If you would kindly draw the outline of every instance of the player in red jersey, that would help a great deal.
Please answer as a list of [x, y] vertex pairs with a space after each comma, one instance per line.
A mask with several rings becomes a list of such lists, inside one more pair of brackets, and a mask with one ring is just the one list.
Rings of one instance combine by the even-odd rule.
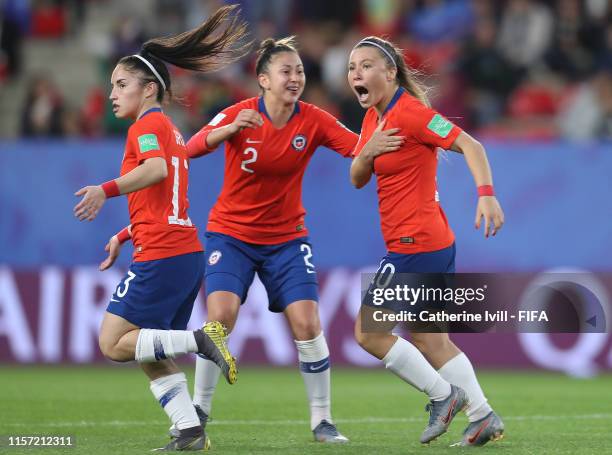
[[[304, 220], [305, 212], [301, 200], [301, 184], [304, 172], [317, 147], [325, 146], [348, 158], [357, 142], [357, 135], [347, 129], [331, 115], [313, 105], [299, 101], [305, 85], [304, 69], [292, 37], [276, 41], [268, 39], [261, 44], [256, 66], [256, 72], [263, 96], [245, 100], [225, 109], [188, 142], [189, 156], [196, 157], [213, 151], [220, 143], [225, 143], [225, 171], [222, 191], [209, 216], [206, 237], [206, 260], [205, 285], [209, 318], [223, 322], [231, 331], [235, 324], [241, 304], [245, 301], [248, 289], [257, 272], [267, 291], [270, 311], [284, 313], [294, 337], [310, 404], [312, 429], [316, 440], [323, 442], [347, 442], [346, 438], [338, 432], [331, 418], [329, 352], [319, 321], [317, 281], [312, 250]], [[208, 416], [220, 370], [212, 362], [197, 358], [194, 402]]]
[[[476, 213], [476, 229], [484, 218], [484, 237], [496, 234], [503, 224], [503, 212], [493, 192], [491, 172], [483, 145], [430, 108], [423, 89], [404, 62], [401, 51], [388, 41], [375, 37], [369, 37], [360, 41], [351, 52], [348, 70], [348, 81], [362, 107], [367, 109], [351, 169], [351, 181], [359, 189], [370, 180], [372, 174], [376, 174], [382, 230], [388, 251], [372, 285], [391, 278], [396, 273], [450, 274], [455, 272], [455, 252], [454, 237], [439, 203], [436, 186], [437, 148], [451, 149], [464, 155], [477, 186], [479, 195]], [[354, 329], [359, 344], [398, 376], [429, 396], [430, 421], [421, 437], [421, 442], [428, 443], [446, 431], [454, 415], [465, 406], [470, 423], [464, 433], [462, 445], [480, 445], [503, 436], [504, 424], [487, 402], [469, 360], [444, 333], [412, 333], [412, 343], [391, 333], [364, 332], [361, 325], [374, 313], [365, 299]]]
[[231, 384], [236, 380], [235, 363], [225, 344], [225, 330], [219, 322], [208, 322], [201, 330], [187, 331], [186, 327], [203, 278], [204, 264], [203, 251], [197, 233], [187, 214], [188, 154], [181, 134], [161, 109], [163, 102], [171, 97], [171, 80], [165, 62], [184, 68], [204, 72], [238, 58], [246, 49], [236, 43], [245, 36], [246, 26], [237, 19], [234, 6], [220, 9], [198, 28], [174, 37], [151, 39], [144, 44], [140, 54], [122, 57], [112, 73], [110, 98], [115, 116], [134, 120], [129, 130], [119, 178], [100, 185], [83, 187], [75, 195], [84, 197], [73, 210], [79, 219], [93, 221], [107, 198], [127, 194], [131, 226], [112, 237], [106, 246], [109, 255], [99, 268], [104, 270], [112, 266], [120, 251], [121, 243], [131, 237], [135, 248], [133, 262], [112, 297], [103, 320], [99, 336], [100, 349], [107, 358], [121, 362], [137, 360], [150, 380], [151, 390], [179, 431], [179, 435], [164, 450], [190, 450], [207, 449], [210, 444], [190, 399], [185, 376], [173, 361], [174, 357], [188, 353], [204, 354], [215, 361]]

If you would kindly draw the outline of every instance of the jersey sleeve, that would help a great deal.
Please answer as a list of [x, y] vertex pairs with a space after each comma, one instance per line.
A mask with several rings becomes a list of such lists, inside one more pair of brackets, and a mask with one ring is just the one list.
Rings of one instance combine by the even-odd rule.
[[207, 137], [214, 129], [225, 126], [233, 122], [236, 117], [241, 110], [241, 106], [234, 105], [225, 109], [219, 113], [206, 125], [197, 132], [187, 143], [187, 150], [190, 158], [196, 158], [208, 154], [215, 150], [208, 146], [206, 141]]
[[131, 126], [128, 133], [128, 140], [136, 154], [138, 165], [150, 158], [158, 157], [165, 158], [166, 148], [167, 126], [162, 122], [155, 120], [144, 119]]
[[458, 135], [462, 132], [461, 128], [455, 125], [433, 109], [421, 104], [415, 104], [411, 109], [410, 115], [405, 117], [410, 119], [406, 121], [407, 125], [407, 132], [413, 136], [420, 142], [429, 145], [445, 149], [449, 149], [454, 142]]
[[357, 157], [361, 152], [363, 148], [368, 141], [370, 139], [371, 135], [367, 133], [368, 127], [371, 120], [370, 117], [371, 117], [370, 110], [368, 110], [365, 115], [363, 120], [360, 134], [356, 145], [352, 153], [352, 157]]
[[321, 109], [317, 109], [318, 120], [321, 130], [321, 145], [322, 145], [340, 154], [345, 157], [351, 157], [358, 140], [358, 136], [352, 131], [345, 126], [333, 116], [327, 112]]
[[353, 157], [357, 157], [361, 152], [364, 146], [367, 141], [364, 137], [363, 134], [363, 128], [362, 130], [362, 134], [359, 135], [357, 143], [351, 155]]

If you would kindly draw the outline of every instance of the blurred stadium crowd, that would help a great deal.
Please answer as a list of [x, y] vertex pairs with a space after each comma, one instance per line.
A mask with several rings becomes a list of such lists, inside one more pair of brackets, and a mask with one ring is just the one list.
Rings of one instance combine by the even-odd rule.
[[[241, 0], [243, 14], [251, 26], [255, 43], [268, 36], [297, 35], [308, 81], [303, 99], [330, 111], [355, 131], [359, 131], [363, 113], [346, 83], [346, 62], [352, 46], [363, 36], [371, 34], [387, 36], [404, 49], [407, 62], [422, 73], [435, 108], [480, 137], [543, 139], [562, 138], [577, 139], [612, 139], [612, 7], [608, 0], [352, 0]], [[114, 63], [123, 55], [137, 53], [143, 41], [150, 37], [181, 32], [195, 26], [224, 2], [197, 0], [142, 0], [130, 2], [129, 14], [111, 13], [113, 0], [0, 0], [1, 14], [0, 89], [16, 78], [28, 77], [28, 88], [20, 112], [19, 137], [99, 137], [123, 133], [128, 125], [113, 118], [108, 101], [108, 79]], [[99, 20], [87, 10], [94, 4], [108, 4], [113, 26], [90, 47], [100, 67], [86, 97], [77, 105], [70, 104], [55, 82], [62, 74], [23, 74], [21, 47], [27, 40], [60, 40], [78, 43], [84, 23]], [[258, 94], [254, 71], [254, 53], [222, 72], [203, 77], [173, 69], [173, 86], [179, 97], [169, 108], [175, 121], [188, 137], [221, 109], [241, 99]]]

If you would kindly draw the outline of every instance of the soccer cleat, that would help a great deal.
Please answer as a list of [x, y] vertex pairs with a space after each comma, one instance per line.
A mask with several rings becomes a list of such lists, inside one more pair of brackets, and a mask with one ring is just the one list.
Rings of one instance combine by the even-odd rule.
[[339, 433], [335, 425], [324, 419], [317, 425], [313, 431], [314, 438], [316, 442], [331, 443], [345, 443], [349, 442], [349, 439]]
[[171, 440], [166, 446], [162, 448], [155, 449], [152, 451], [194, 451], [209, 450], [211, 445], [210, 440], [201, 426], [180, 430], [179, 431], [179, 436]]
[[195, 338], [198, 348], [198, 354], [202, 354], [219, 366], [224, 376], [229, 384], [234, 384], [237, 379], [237, 370], [236, 363], [229, 350], [225, 341], [227, 334], [226, 328], [219, 321], [211, 321], [204, 324], [202, 329], [194, 331]]
[[487, 416], [477, 421], [470, 423], [463, 433], [463, 439], [460, 444], [462, 446], [481, 446], [490, 441], [497, 441], [503, 439], [504, 435], [504, 425], [502, 420], [495, 412], [491, 411]]
[[[198, 417], [203, 430], [205, 430], [206, 425], [209, 419], [208, 414], [205, 413], [199, 405], [195, 404], [194, 405], [195, 410]], [[180, 431], [173, 424], [169, 430], [169, 434], [171, 438], [178, 438], [180, 435]]]
[[468, 401], [467, 396], [464, 390], [456, 386], [451, 384], [451, 393], [446, 399], [437, 401], [432, 401], [426, 406], [425, 410], [429, 412], [430, 416], [428, 424], [420, 438], [420, 443], [428, 443], [435, 439], [439, 436], [446, 432], [455, 415], [467, 405]]

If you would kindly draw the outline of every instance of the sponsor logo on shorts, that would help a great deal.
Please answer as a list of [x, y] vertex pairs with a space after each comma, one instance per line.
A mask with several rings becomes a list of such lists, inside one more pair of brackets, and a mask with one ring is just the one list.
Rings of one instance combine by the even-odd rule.
[[212, 266], [219, 262], [222, 256], [222, 253], [218, 250], [214, 250], [210, 255], [208, 259], [208, 264]]
[[297, 151], [303, 151], [305, 148], [307, 144], [307, 137], [301, 134], [298, 134], [293, 138], [292, 143], [293, 148]]

